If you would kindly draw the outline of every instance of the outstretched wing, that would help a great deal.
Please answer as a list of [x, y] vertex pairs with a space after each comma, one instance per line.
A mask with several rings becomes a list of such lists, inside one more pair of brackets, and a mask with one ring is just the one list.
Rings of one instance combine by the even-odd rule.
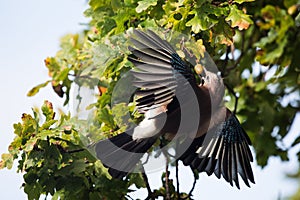
[[227, 119], [216, 127], [213, 134], [207, 134], [195, 139], [188, 149], [179, 159], [183, 161], [184, 165], [189, 165], [200, 172], [205, 172], [209, 175], [215, 174], [218, 178], [222, 177], [233, 186], [233, 183], [239, 188], [238, 173], [249, 188], [250, 186], [249, 181], [254, 182], [254, 178], [251, 166], [251, 162], [253, 162], [253, 158], [249, 146], [251, 143], [250, 139], [241, 126], [237, 118], [232, 114], [230, 114]]
[[185, 84], [195, 84], [195, 78], [191, 69], [190, 64], [181, 59], [172, 46], [167, 41], [162, 39], [152, 31], [148, 30], [145, 32], [139, 30], [135, 30], [134, 33], [135, 37], [130, 39], [134, 46], [128, 49], [133, 53], [127, 58], [137, 67], [132, 72], [132, 73], [136, 79], [133, 84], [139, 88], [136, 93], [137, 99], [137, 108], [139, 112], [143, 113], [151, 109], [163, 106], [167, 106], [173, 99], [180, 85], [181, 90], [184, 91]]

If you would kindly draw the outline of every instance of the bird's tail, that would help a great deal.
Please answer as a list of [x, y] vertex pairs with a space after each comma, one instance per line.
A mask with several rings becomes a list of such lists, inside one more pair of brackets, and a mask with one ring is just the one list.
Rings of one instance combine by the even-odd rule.
[[136, 165], [141, 158], [147, 151], [156, 141], [157, 137], [144, 138], [133, 140], [132, 135], [125, 132], [118, 135], [108, 139], [102, 140], [95, 144], [95, 149], [97, 158], [101, 160], [104, 165], [109, 168], [108, 173], [114, 178], [118, 178], [120, 179], [127, 175], [128, 173], [133, 171]]

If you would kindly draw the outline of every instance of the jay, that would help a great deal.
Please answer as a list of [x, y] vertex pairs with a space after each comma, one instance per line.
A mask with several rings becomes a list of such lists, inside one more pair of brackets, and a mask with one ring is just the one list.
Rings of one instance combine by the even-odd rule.
[[239, 188], [239, 181], [238, 176], [240, 176], [246, 185], [250, 187], [249, 182], [255, 183], [251, 165], [254, 159], [250, 150], [251, 141], [234, 114], [223, 104], [224, 88], [221, 75], [208, 67], [199, 68], [199, 64], [192, 65], [187, 59], [181, 58], [169, 42], [161, 38], [155, 33], [149, 30], [143, 31], [134, 29], [134, 37], [130, 38], [133, 45], [128, 47], [132, 54], [127, 57], [135, 67], [131, 72], [135, 78], [132, 84], [136, 87], [135, 96], [136, 107], [137, 111], [144, 114], [144, 119], [136, 126], [125, 132], [104, 140], [97, 142], [95, 146], [96, 155], [108, 169], [108, 171], [112, 177], [121, 179], [134, 170], [137, 164], [145, 153], [152, 147], [159, 137], [164, 137], [171, 141], [177, 141], [175, 147], [176, 159], [181, 160], [184, 164], [199, 172], [205, 172], [209, 175], [215, 174], [218, 179], [222, 177], [233, 186], [233, 182]]

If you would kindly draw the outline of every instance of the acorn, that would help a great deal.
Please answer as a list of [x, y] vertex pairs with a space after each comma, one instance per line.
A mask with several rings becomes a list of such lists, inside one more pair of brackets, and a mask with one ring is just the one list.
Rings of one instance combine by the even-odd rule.
[[200, 64], [196, 64], [194, 68], [195, 72], [199, 75], [200, 74], [203, 72], [203, 66]]

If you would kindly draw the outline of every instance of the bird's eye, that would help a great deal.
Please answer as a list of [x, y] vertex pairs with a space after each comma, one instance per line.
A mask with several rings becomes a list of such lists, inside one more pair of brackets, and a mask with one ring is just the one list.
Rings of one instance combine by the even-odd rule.
[[208, 75], [207, 74], [206, 78], [208, 82], [210, 77]]

